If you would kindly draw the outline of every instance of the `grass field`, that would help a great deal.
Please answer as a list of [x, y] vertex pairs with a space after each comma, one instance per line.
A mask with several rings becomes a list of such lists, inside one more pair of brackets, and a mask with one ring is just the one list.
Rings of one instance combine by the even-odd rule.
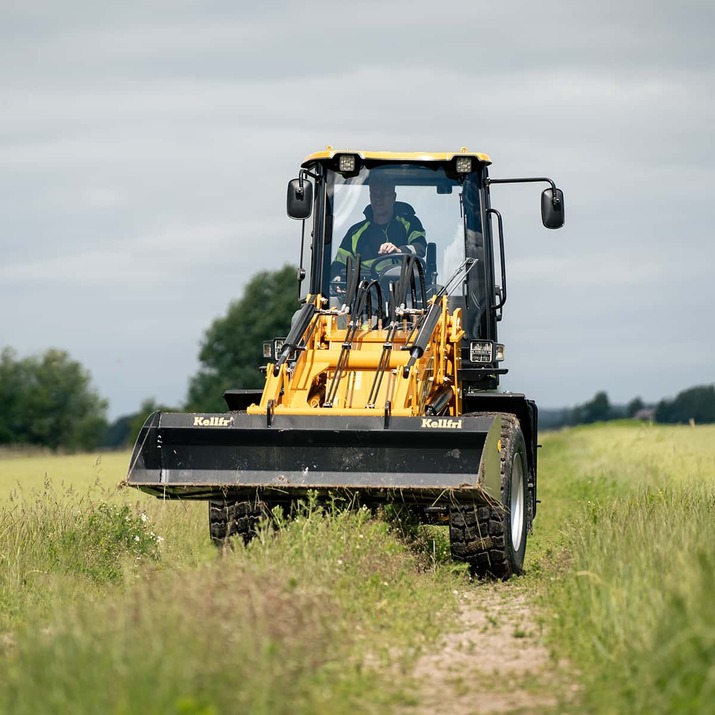
[[[100, 455], [0, 457], [0, 713], [224, 713], [292, 713], [391, 712], [417, 702], [409, 671], [420, 653], [430, 650], [443, 630], [454, 626], [458, 591], [470, 590], [478, 597], [481, 589], [447, 559], [445, 534], [422, 531], [409, 547], [388, 523], [363, 512], [321, 511], [310, 505], [274, 532], [266, 529], [250, 546], [220, 555], [208, 541], [205, 504], [164, 502], [116, 486], [125, 473], [128, 453]], [[540, 507], [527, 558], [527, 575], [497, 587], [503, 596], [528, 594], [553, 657], [570, 687], [554, 712], [632, 713], [709, 713], [715, 700], [715, 533], [715, 428], [608, 424], [544, 435], [540, 459]]]
[[114, 487], [124, 474], [129, 455], [8, 457], [0, 462], [0, 713], [136, 713], [326, 713], [390, 711], [395, 704], [410, 702], [409, 689], [383, 671], [385, 662], [405, 673], [422, 647], [436, 637], [455, 609], [454, 587], [461, 576], [451, 568], [435, 566], [433, 555], [405, 547], [385, 521], [374, 520], [367, 511], [325, 513], [310, 505], [274, 533], [267, 530], [247, 548], [220, 554], [208, 540], [206, 503], [168, 503]]
[[570, 658], [583, 687], [580, 711], [606, 713], [712, 713], [715, 701], [715, 463], [715, 427], [658, 427], [647, 425], [605, 425], [566, 431], [544, 438], [543, 481], [543, 509], [546, 527], [537, 540], [542, 566], [554, 579], [540, 585], [550, 624], [550, 639], [556, 654]]

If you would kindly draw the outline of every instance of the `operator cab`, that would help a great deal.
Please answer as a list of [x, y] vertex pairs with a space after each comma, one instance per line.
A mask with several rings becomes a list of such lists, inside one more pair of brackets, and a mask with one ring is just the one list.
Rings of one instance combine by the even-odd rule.
[[[469, 162], [459, 171], [451, 154], [449, 161], [412, 161], [359, 159], [351, 169], [341, 171], [339, 156], [325, 161], [306, 159], [303, 190], [305, 199], [314, 200], [310, 270], [303, 288], [304, 294], [322, 294], [333, 307], [339, 305], [347, 286], [346, 253], [355, 261], [359, 254], [361, 276], [381, 283], [383, 297], [389, 294], [389, 284], [399, 279], [406, 261], [418, 262], [424, 278], [426, 303], [450, 282], [450, 308], [462, 307], [463, 323], [469, 337], [496, 338], [493, 282], [490, 248], [485, 245], [483, 226], [486, 199], [483, 180], [488, 162], [483, 155], [468, 155]], [[377, 253], [381, 241], [398, 243], [389, 225], [377, 223], [369, 189], [377, 183], [394, 187], [395, 198], [391, 218], [394, 225], [405, 224], [405, 238], [416, 235], [416, 240], [402, 243], [398, 252]], [[305, 186], [311, 179], [316, 193], [305, 192]], [[289, 206], [289, 213], [297, 218], [306, 218], [301, 214]], [[385, 231], [384, 240], [378, 235]]]
[[[380, 287], [380, 296], [390, 315], [388, 295], [411, 296], [412, 308], [425, 308], [434, 296], [447, 296], [449, 310], [462, 309], [463, 342], [461, 379], [476, 390], [496, 388], [504, 349], [497, 341], [497, 325], [507, 298], [501, 214], [490, 206], [489, 185], [495, 183], [548, 182], [552, 187], [542, 192], [542, 221], [547, 228], [559, 228], [564, 222], [563, 193], [547, 178], [491, 179], [488, 174], [489, 156], [462, 150], [452, 153], [339, 152], [330, 147], [305, 158], [299, 177], [289, 182], [287, 208], [290, 217], [303, 220], [304, 245], [301, 254], [301, 296], [322, 295], [325, 307], [338, 309], [359, 267], [359, 276]], [[393, 203], [391, 216], [406, 226], [402, 233], [393, 231], [380, 206], [371, 201], [371, 187], [378, 183], [389, 185]], [[379, 233], [384, 230], [384, 241], [400, 248], [395, 252], [377, 253], [383, 239]], [[394, 290], [398, 282], [407, 281], [408, 275], [418, 290]], [[306, 260], [305, 236], [310, 236], [309, 256]]]

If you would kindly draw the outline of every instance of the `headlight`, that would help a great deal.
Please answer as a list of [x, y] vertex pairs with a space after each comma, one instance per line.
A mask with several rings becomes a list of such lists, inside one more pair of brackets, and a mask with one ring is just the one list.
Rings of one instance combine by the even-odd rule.
[[472, 340], [470, 344], [469, 358], [471, 362], [478, 363], [489, 364], [493, 362], [500, 362], [504, 360], [504, 355], [505, 349], [503, 344], [497, 343], [487, 340]]
[[488, 341], [470, 341], [470, 361], [477, 363], [489, 363], [493, 362], [493, 351], [494, 345], [492, 341]]
[[[285, 343], [285, 338], [282, 337], [263, 343], [263, 357], [270, 360], [276, 361], [280, 356]], [[294, 361], [296, 358], [296, 351], [291, 349], [291, 352], [288, 356], [288, 361]]]
[[[276, 361], [280, 357], [284, 347], [286, 338], [281, 337], [274, 339], [273, 344], [274, 355], [273, 356]], [[294, 362], [297, 358], [297, 354], [295, 349], [291, 349], [287, 357], [288, 362]]]

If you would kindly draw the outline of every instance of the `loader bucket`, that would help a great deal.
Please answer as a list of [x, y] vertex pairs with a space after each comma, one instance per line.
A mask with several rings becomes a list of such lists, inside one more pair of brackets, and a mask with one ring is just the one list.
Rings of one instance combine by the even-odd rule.
[[[495, 458], [498, 475], [500, 420], [499, 414], [451, 417], [344, 416], [276, 415], [272, 418], [238, 412], [203, 414], [155, 412], [146, 420], [134, 448], [126, 483], [160, 497], [209, 499], [218, 497], [253, 498], [257, 496], [277, 502], [298, 498], [308, 493], [355, 495], [364, 502], [395, 501], [429, 504], [448, 499], [462, 501], [499, 499], [499, 483], [484, 477], [495, 470], [484, 463]], [[493, 457], [485, 458], [485, 446], [493, 445]]]

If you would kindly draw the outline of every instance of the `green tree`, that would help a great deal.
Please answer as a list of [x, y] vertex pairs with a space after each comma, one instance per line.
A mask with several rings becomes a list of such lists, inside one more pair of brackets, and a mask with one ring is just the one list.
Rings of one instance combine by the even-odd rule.
[[655, 421], [660, 423], [687, 424], [691, 419], [698, 423], [715, 423], [715, 384], [707, 386], [698, 386], [690, 388], [681, 392], [672, 400], [661, 400], [655, 410]]
[[53, 449], [64, 448], [72, 450], [89, 449], [96, 447], [106, 427], [105, 415], [107, 404], [92, 388], [90, 374], [77, 362], [72, 360], [66, 351], [50, 349], [41, 355], [18, 359], [14, 351], [7, 347], [0, 355], [0, 443], [44, 445]]
[[590, 424], [597, 422], [606, 421], [612, 418], [612, 410], [607, 393], [603, 391], [599, 391], [592, 400], [581, 405], [575, 409], [575, 422], [580, 423]]
[[286, 266], [276, 272], [259, 272], [248, 282], [240, 299], [231, 303], [225, 316], [215, 320], [205, 333], [199, 355], [201, 366], [199, 372], [190, 379], [187, 401], [187, 408], [194, 411], [224, 411], [226, 407], [222, 397], [225, 390], [231, 388], [262, 388], [264, 378], [258, 367], [263, 363], [262, 352], [263, 341], [288, 334], [291, 317], [299, 307], [296, 271], [294, 267]]

